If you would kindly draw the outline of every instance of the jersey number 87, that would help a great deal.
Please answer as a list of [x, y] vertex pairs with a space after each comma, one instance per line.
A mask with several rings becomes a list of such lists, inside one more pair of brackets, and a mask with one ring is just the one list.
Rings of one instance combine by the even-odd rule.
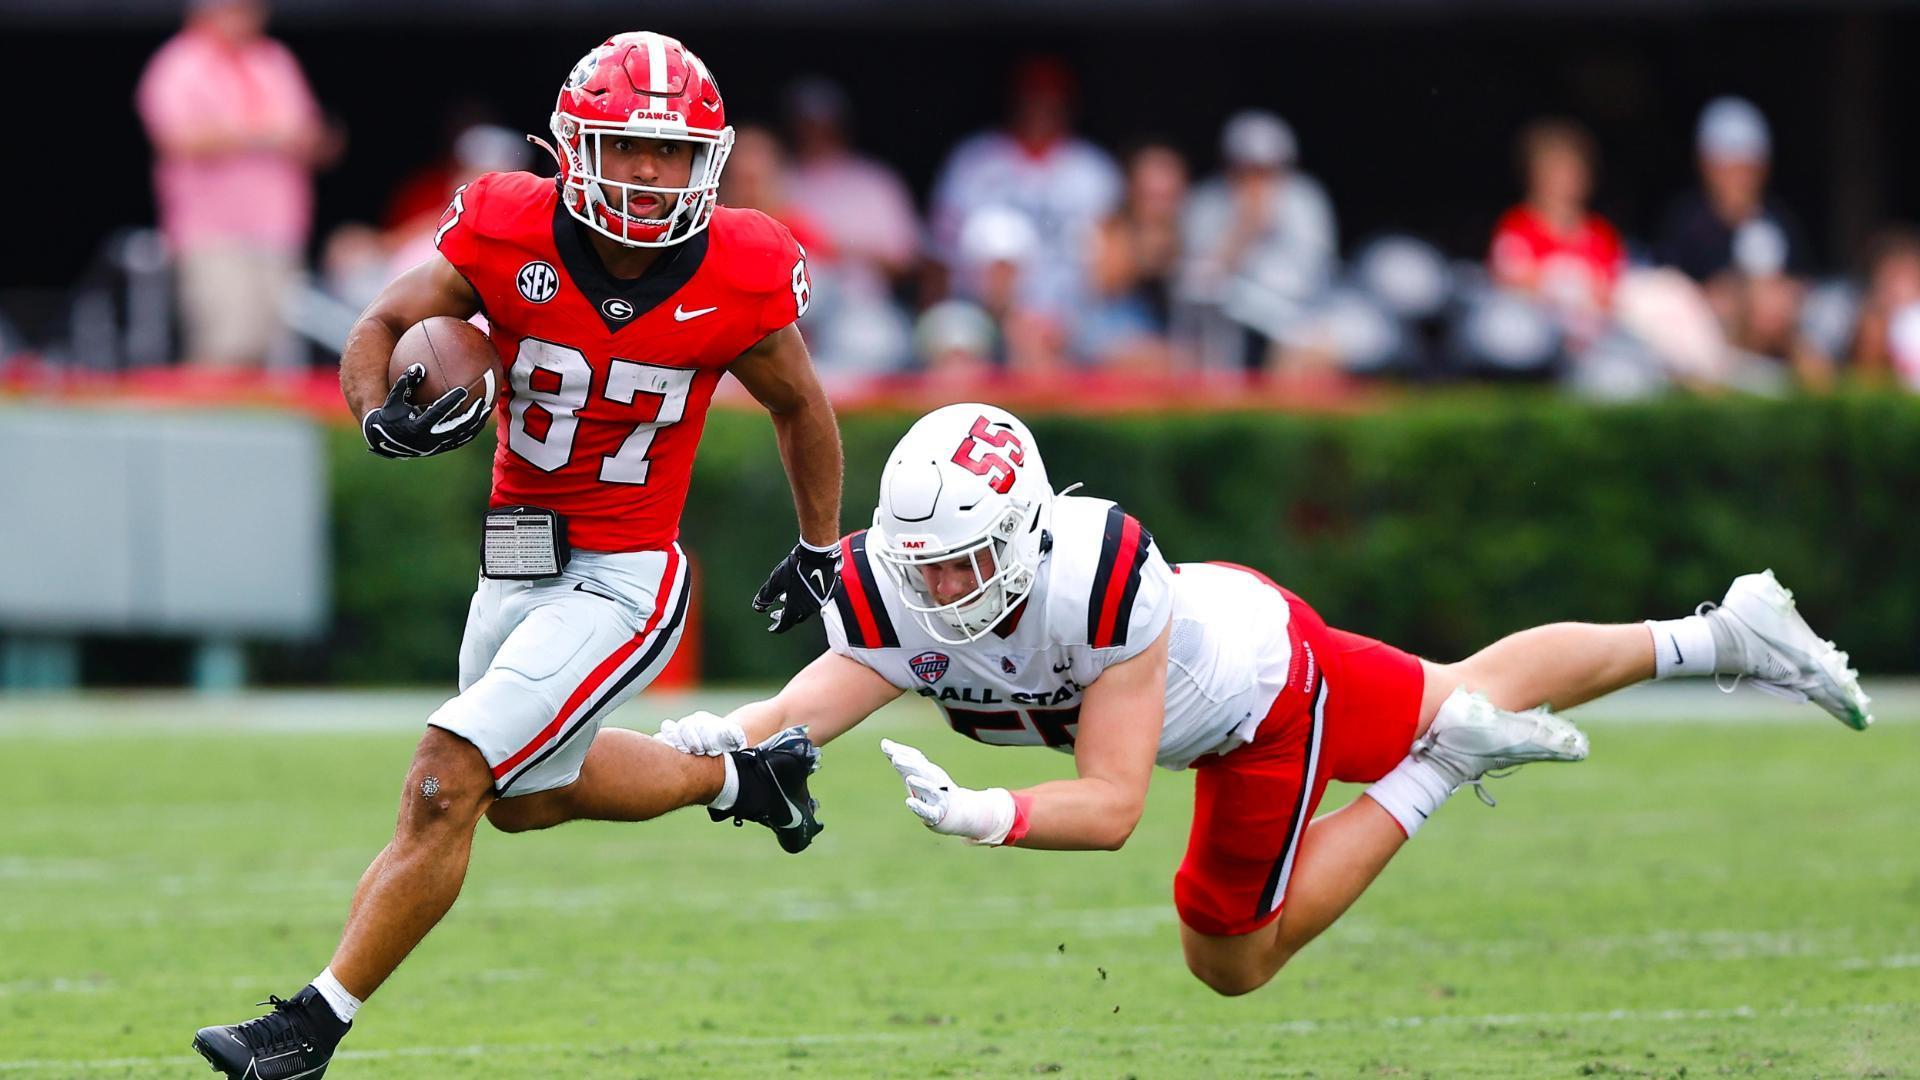
[[[582, 351], [533, 337], [521, 341], [509, 377], [511, 387], [509, 449], [544, 472], [555, 472], [571, 460], [578, 421], [576, 413], [587, 404], [592, 380], [592, 368]], [[641, 392], [662, 398], [655, 420], [638, 423], [614, 454], [603, 457], [598, 476], [604, 482], [642, 485], [647, 482], [650, 462], [646, 459], [657, 431], [683, 419], [687, 398], [696, 373], [693, 369], [664, 367], [615, 358], [610, 361], [604, 396], [610, 401], [629, 406]]]

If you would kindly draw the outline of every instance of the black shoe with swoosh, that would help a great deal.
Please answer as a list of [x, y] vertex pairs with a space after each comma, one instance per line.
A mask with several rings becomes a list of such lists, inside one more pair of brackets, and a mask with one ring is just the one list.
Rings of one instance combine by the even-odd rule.
[[757, 746], [732, 753], [738, 779], [738, 790], [734, 804], [726, 811], [708, 809], [713, 821], [732, 820], [739, 826], [750, 820], [771, 828], [784, 851], [795, 854], [804, 850], [824, 827], [816, 817], [818, 805], [808, 792], [808, 777], [818, 766], [820, 750], [809, 741], [804, 727], [793, 727], [778, 733]]
[[268, 998], [274, 1010], [266, 1015], [234, 1025], [203, 1028], [198, 1031], [191, 1046], [215, 1069], [233, 1080], [317, 1080], [325, 1074], [338, 1043], [351, 1025], [340, 1020], [311, 984], [289, 999]]

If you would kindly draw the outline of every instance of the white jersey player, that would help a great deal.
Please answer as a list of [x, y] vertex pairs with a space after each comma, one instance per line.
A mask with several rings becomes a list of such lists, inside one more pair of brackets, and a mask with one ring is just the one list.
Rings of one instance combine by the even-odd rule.
[[[665, 724], [660, 737], [687, 753], [727, 753], [796, 724], [825, 744], [903, 692], [928, 697], [957, 732], [987, 744], [1048, 746], [1074, 754], [1077, 777], [1019, 790], [965, 788], [917, 749], [883, 739], [880, 745], [907, 786], [907, 805], [932, 830], [985, 845], [1072, 849], [1120, 848], [1138, 822], [1153, 765], [1197, 771], [1195, 821], [1174, 891], [1189, 968], [1212, 989], [1235, 995], [1258, 987], [1350, 905], [1424, 820], [1456, 789], [1499, 767], [1587, 756], [1586, 736], [1539, 705], [1569, 707], [1648, 678], [1730, 673], [1817, 704], [1856, 729], [1872, 721], [1846, 656], [1811, 632], [1771, 572], [1737, 578], [1720, 607], [1681, 619], [1615, 626], [1563, 623], [1519, 632], [1456, 664], [1431, 663], [1372, 639], [1328, 627], [1306, 602], [1250, 568], [1217, 563], [1168, 564], [1145, 527], [1110, 501], [1054, 494], [1030, 431], [994, 405], [963, 404], [939, 409], [916, 422], [888, 459], [872, 529], [843, 539], [841, 581], [825, 617], [830, 648], [773, 697], [722, 717], [702, 713]], [[1316, 820], [1313, 813], [1329, 780], [1371, 783], [1362, 799]]]

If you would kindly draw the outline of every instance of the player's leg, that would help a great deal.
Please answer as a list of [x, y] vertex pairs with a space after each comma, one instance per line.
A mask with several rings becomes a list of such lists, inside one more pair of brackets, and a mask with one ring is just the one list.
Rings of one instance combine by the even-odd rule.
[[494, 798], [491, 771], [479, 751], [464, 738], [437, 727], [429, 727], [418, 746], [403, 789], [394, 838], [369, 869], [327, 971], [349, 995], [362, 1002], [377, 990], [457, 899], [468, 865], [475, 826]]
[[1242, 995], [1267, 983], [1292, 957], [1334, 923], [1372, 883], [1409, 837], [1381, 806], [1364, 796], [1340, 809], [1314, 819], [1302, 836], [1279, 918], [1241, 934], [1204, 933], [1182, 917], [1181, 940], [1188, 967], [1202, 982], [1223, 995]]
[[[273, 999], [274, 1012], [239, 1024], [202, 1028], [196, 1035], [193, 1046], [217, 1068], [237, 1078], [261, 1071], [289, 1073], [324, 1068], [362, 1001], [328, 968], [289, 1000]], [[379, 978], [370, 977], [359, 946], [348, 950], [348, 941], [357, 925], [375, 942], [392, 937], [377, 914], [369, 914], [369, 901], [407, 891], [403, 881], [389, 877], [408, 817], [409, 797], [418, 802], [425, 778], [433, 776], [436, 796], [448, 800], [447, 815], [477, 817], [486, 803], [464, 792], [492, 792], [492, 778], [472, 745], [438, 727], [429, 727], [409, 768], [395, 838], [374, 858], [356, 886], [336, 958], [344, 961], [356, 986], [376, 985], [392, 969], [375, 948], [370, 968]], [[511, 583], [481, 580], [471, 602], [459, 658], [459, 685], [464, 695], [485, 675], [498, 649], [526, 611], [521, 590]], [[478, 760], [481, 776], [470, 781], [463, 773]], [[474, 825], [470, 820], [464, 829], [469, 842]], [[297, 1048], [289, 1052], [286, 1045], [292, 1035]], [[465, 856], [457, 853], [463, 878]], [[455, 844], [464, 853], [465, 841]]]
[[1196, 811], [1189, 848], [1174, 885], [1186, 960], [1194, 975], [1221, 994], [1243, 994], [1265, 984], [1300, 950], [1342, 915], [1398, 851], [1408, 835], [1386, 811], [1366, 798], [1317, 819], [1313, 816], [1330, 779], [1377, 779], [1404, 760], [1431, 718], [1423, 710], [1427, 671], [1417, 658], [1377, 641], [1332, 630], [1299, 597], [1287, 593], [1295, 642], [1293, 670], [1253, 743], [1196, 768]]
[[[1193, 974], [1222, 994], [1243, 994], [1267, 983], [1292, 957], [1334, 923], [1374, 880], [1429, 814], [1460, 786], [1495, 768], [1542, 760], [1578, 760], [1586, 754], [1585, 740], [1570, 723], [1545, 713], [1517, 713], [1496, 708], [1483, 699], [1452, 691], [1436, 702], [1435, 666], [1378, 641], [1326, 628], [1309, 606], [1289, 595], [1294, 629], [1324, 669], [1307, 726], [1271, 713], [1255, 742], [1197, 770], [1195, 830], [1175, 888], [1186, 958]], [[1317, 819], [1312, 817], [1327, 781], [1374, 782], [1354, 803]], [[1280, 829], [1274, 806], [1293, 807]], [[1288, 704], [1285, 690], [1275, 709]]]
[[687, 755], [648, 735], [624, 729], [604, 729], [597, 733], [575, 780], [564, 787], [497, 801], [488, 812], [489, 821], [505, 833], [547, 828], [573, 820], [642, 821], [688, 806], [705, 805], [713, 821], [757, 822], [770, 828], [786, 852], [801, 852], [823, 828], [817, 817], [817, 803], [810, 795], [808, 778], [818, 764], [818, 752], [801, 728], [789, 728], [757, 746], [717, 756]]
[[275, 1007], [270, 1014], [237, 1024], [202, 1028], [192, 1044], [216, 1069], [232, 1077], [320, 1075], [325, 1069], [363, 999], [374, 991], [450, 908], [464, 880], [475, 825], [492, 798], [492, 777], [485, 761], [471, 744], [445, 730], [430, 727], [418, 746], [406, 780], [395, 835], [362, 877], [348, 921], [329, 967], [290, 999], [269, 998]]
[[668, 585], [658, 606], [645, 591], [649, 582], [636, 571], [633, 556], [602, 556], [570, 568], [589, 588], [564, 594], [556, 603], [581, 620], [612, 609], [612, 597], [628, 597], [642, 623], [634, 653], [595, 695], [587, 729], [558, 750], [544, 753], [519, 772], [505, 774], [500, 798], [489, 811], [489, 822], [506, 833], [542, 829], [576, 819], [640, 821], [691, 805], [707, 805], [714, 820], [754, 821], [772, 828], [785, 851], [798, 852], [821, 830], [806, 779], [817, 765], [818, 752], [798, 729], [782, 732], [758, 746], [715, 757], [686, 755], [647, 735], [621, 729], [600, 729], [600, 719], [643, 690], [666, 664], [678, 642], [686, 605], [684, 582]]
[[1429, 664], [1429, 681], [1423, 708], [1423, 729], [1454, 690], [1462, 687], [1485, 695], [1494, 705], [1514, 711], [1545, 705], [1564, 710], [1656, 676], [1653, 634], [1645, 624], [1615, 625], [1560, 623], [1526, 629], [1503, 638], [1454, 664]]
[[497, 801], [488, 811], [488, 820], [504, 833], [546, 828], [573, 820], [645, 821], [683, 807], [709, 804], [721, 791], [725, 781], [726, 758], [684, 754], [653, 737], [626, 729], [604, 728], [596, 734], [582, 764], [579, 778], [565, 787]]
[[1649, 679], [1694, 676], [1735, 676], [1791, 699], [1814, 702], [1849, 726], [1860, 730], [1871, 723], [1870, 706], [1845, 653], [1817, 635], [1798, 613], [1791, 593], [1768, 571], [1736, 578], [1720, 605], [1703, 605], [1698, 615], [1628, 625], [1554, 624], [1517, 632], [1454, 664], [1434, 666], [1427, 696], [1428, 716], [1459, 686], [1486, 695], [1497, 707], [1519, 710], [1545, 705], [1564, 710]]

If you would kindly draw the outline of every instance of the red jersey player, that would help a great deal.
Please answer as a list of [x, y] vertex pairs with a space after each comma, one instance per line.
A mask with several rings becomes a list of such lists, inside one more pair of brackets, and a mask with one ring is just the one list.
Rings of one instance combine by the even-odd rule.
[[255, 1021], [200, 1030], [194, 1047], [229, 1077], [319, 1077], [358, 1008], [452, 905], [464, 878], [473, 831], [482, 816], [509, 832], [580, 818], [639, 821], [694, 802], [714, 807], [714, 816], [767, 823], [788, 851], [802, 850], [819, 829], [805, 785], [817, 754], [799, 731], [719, 760], [690, 757], [635, 732], [600, 728], [602, 718], [646, 685], [671, 657], [688, 607], [688, 568], [675, 539], [704, 418], [720, 375], [731, 372], [771, 413], [798, 510], [801, 538], [753, 600], [781, 632], [817, 613], [837, 584], [841, 454], [836, 423], [795, 324], [811, 297], [805, 256], [784, 227], [761, 213], [717, 206], [718, 185], [734, 136], [711, 72], [678, 41], [650, 32], [611, 37], [580, 60], [563, 84], [551, 123], [560, 175], [486, 174], [458, 191], [435, 233], [436, 255], [395, 280], [357, 322], [341, 360], [343, 392], [375, 454], [424, 457], [466, 444], [486, 425], [485, 410], [456, 388], [430, 404], [410, 399], [425, 375], [416, 365], [390, 388], [384, 377], [398, 336], [427, 316], [484, 314], [507, 373], [500, 414], [481, 572], [461, 647], [459, 693], [431, 715], [407, 776], [395, 837], [363, 875], [332, 964], [299, 993]]

